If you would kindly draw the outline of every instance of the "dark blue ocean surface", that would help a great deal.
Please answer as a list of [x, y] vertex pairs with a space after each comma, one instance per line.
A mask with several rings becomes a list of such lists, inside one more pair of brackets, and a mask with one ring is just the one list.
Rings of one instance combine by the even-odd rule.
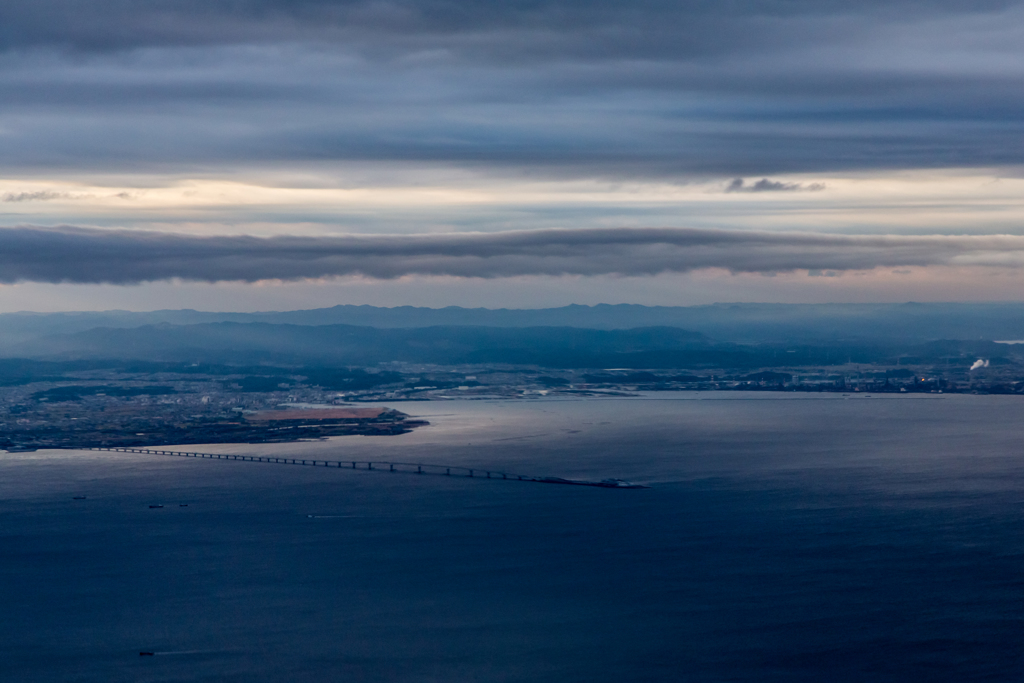
[[452, 463], [553, 476], [629, 479], [651, 484], [647, 490], [616, 490], [151, 456], [69, 452], [0, 455], [0, 679], [7, 681], [974, 681], [1020, 681], [1024, 673], [1024, 401], [1016, 397], [956, 396], [865, 398], [670, 394], [667, 399], [407, 404], [398, 408], [429, 417], [433, 426], [399, 437], [350, 437], [312, 444], [208, 447], [208, 451]]

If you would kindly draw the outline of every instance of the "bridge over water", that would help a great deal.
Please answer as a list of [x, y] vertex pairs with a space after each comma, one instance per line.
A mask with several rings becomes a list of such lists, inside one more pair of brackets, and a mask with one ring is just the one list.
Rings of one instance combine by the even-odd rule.
[[142, 448], [114, 447], [96, 447], [83, 450], [142, 454], [266, 463], [399, 473], [456, 477], [495, 479], [509, 481], [597, 487], [604, 488], [624, 488], [635, 489], [648, 487], [616, 479], [608, 479], [600, 481], [573, 480], [556, 477], [515, 474], [502, 471], [425, 463], [413, 463], [382, 461], [351, 461], [292, 458], [189, 452]]

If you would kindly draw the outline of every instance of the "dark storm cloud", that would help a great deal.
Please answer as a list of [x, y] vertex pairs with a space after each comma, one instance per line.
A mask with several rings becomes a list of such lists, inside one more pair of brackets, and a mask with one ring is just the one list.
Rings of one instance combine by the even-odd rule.
[[69, 193], [48, 191], [34, 191], [32, 192], [6, 193], [2, 196], [2, 201], [8, 203], [13, 203], [43, 201], [49, 201], [59, 199], [65, 199], [73, 197]]
[[815, 0], [482, 1], [478, 0], [152, 0], [7, 0], [0, 4], [0, 87], [5, 97], [0, 119], [0, 168], [186, 172], [288, 162], [377, 160], [536, 170], [562, 176], [747, 175], [854, 169], [1016, 165], [1024, 162], [1024, 77], [1020, 65], [1020, 3], [991, 0], [871, 0], [857, 3]]
[[724, 191], [728, 193], [751, 193], [774, 192], [813, 191], [819, 191], [825, 189], [824, 184], [818, 183], [803, 184], [770, 180], [763, 178], [748, 185], [742, 178], [736, 178], [729, 182]]
[[494, 278], [530, 275], [615, 275], [638, 276], [716, 268], [739, 272], [769, 273], [799, 270], [818, 271], [868, 270], [879, 267], [950, 265], [988, 265], [1012, 267], [1024, 266], [1024, 237], [1004, 236], [855, 236], [678, 229], [612, 229], [523, 231], [492, 234], [452, 234], [407, 236], [283, 237], [261, 238], [246, 236], [199, 237], [155, 232], [93, 230], [70, 227], [51, 229], [23, 227], [0, 230], [0, 282], [101, 283], [130, 284], [176, 278], [204, 282], [276, 279], [289, 280], [351, 275], [390, 279], [412, 274], [477, 278]]
[[940, 15], [997, 11], [1013, 4], [1004, 0], [865, 0], [855, 3], [827, 0], [734, 0], [723, 2], [700, 0], [536, 0], [196, 0], [90, 0], [6, 0], [0, 7], [3, 46], [9, 47], [60, 46], [89, 52], [153, 46], [212, 45], [263, 42], [331, 40], [372, 43], [382, 52], [424, 48], [467, 49], [530, 60], [541, 54], [584, 55], [605, 58], [648, 56], [688, 56], [756, 49], [797, 39], [801, 42], [835, 40], [836, 30], [810, 34], [808, 27], [856, 26], [860, 17], [905, 21], [908, 16], [923, 18]]

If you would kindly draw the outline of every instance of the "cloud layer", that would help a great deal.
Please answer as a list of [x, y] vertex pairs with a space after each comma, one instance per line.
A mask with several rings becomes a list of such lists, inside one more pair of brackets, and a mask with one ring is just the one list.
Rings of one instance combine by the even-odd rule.
[[5, 96], [0, 122], [0, 170], [225, 172], [242, 168], [333, 162], [379, 161], [501, 168], [577, 177], [695, 175], [727, 177], [836, 170], [1018, 165], [1024, 163], [1024, 9], [1018, 1], [986, 0], [823, 2], [819, 0], [639, 1], [534, 0], [519, 2], [428, 0], [169, 0], [141, 3], [118, 0], [8, 0], [0, 4], [0, 84]]
[[819, 271], [871, 270], [875, 268], [936, 265], [1024, 267], [1024, 236], [850, 236], [658, 228], [644, 229], [539, 230], [486, 234], [455, 234], [403, 236], [352, 236], [327, 238], [226, 236], [202, 237], [139, 231], [106, 231], [67, 227], [52, 229], [21, 227], [0, 230], [0, 282], [91, 283], [133, 284], [170, 279], [207, 282], [309, 279], [353, 275], [389, 280], [408, 275], [450, 276], [460, 278], [495, 278], [531, 275], [649, 275], [717, 268], [739, 273], [772, 273], [798, 270]]
[[[628, 4], [613, 0], [340, 0], [153, 0], [143, 3], [118, 0], [6, 0], [0, 7], [0, 48], [25, 49], [49, 46], [90, 54], [153, 47], [299, 42], [350, 43], [365, 52], [393, 56], [445, 46], [450, 53], [522, 62], [567, 57], [587, 59], [629, 58], [680, 59], [785, 50], [796, 44], [834, 44], [865, 26], [910, 25], [953, 17], [967, 19], [1001, 12], [1016, 5], [1012, 0], [860, 0], [857, 4], [835, 0], [734, 0], [725, 4], [696, 0], [637, 0]], [[815, 33], [808, 28], [833, 30]]]
[[[266, 239], [149, 232], [14, 228], [0, 230], [0, 282], [136, 283], [180, 278], [200, 282], [319, 278], [357, 274], [385, 280], [415, 274], [491, 279], [521, 275], [646, 275], [718, 268], [739, 272], [833, 272], [891, 267], [981, 264], [1018, 268], [1022, 252], [1016, 238], [798, 235], [778, 231], [808, 229], [832, 232], [1009, 232], [1021, 230], [1019, 193], [1003, 181], [1024, 169], [1024, 0], [729, 0], [587, 0], [151, 0], [7, 0], [0, 4], [0, 223], [129, 227], [211, 234], [238, 231], [293, 235]], [[591, 230], [601, 226], [678, 225], [773, 229], [775, 233], [683, 230]], [[429, 233], [411, 237], [295, 237], [333, 232]], [[840, 286], [854, 278], [813, 279], [813, 287]], [[993, 179], [992, 188], [965, 179], [974, 175]], [[583, 229], [522, 231], [547, 225]], [[1017, 297], [1015, 284], [994, 296]]]

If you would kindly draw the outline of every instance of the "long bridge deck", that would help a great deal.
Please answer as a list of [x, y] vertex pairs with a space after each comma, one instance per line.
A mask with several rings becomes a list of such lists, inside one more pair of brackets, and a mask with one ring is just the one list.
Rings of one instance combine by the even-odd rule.
[[425, 463], [413, 463], [382, 461], [365, 461], [310, 459], [175, 451], [158, 449], [118, 447], [95, 447], [84, 450], [143, 454], [281, 464], [386, 472], [411, 473], [410, 474], [494, 479], [512, 481], [610, 488], [624, 488], [635, 489], [648, 487], [615, 479], [599, 481], [573, 480], [556, 477], [524, 475], [492, 470]]

